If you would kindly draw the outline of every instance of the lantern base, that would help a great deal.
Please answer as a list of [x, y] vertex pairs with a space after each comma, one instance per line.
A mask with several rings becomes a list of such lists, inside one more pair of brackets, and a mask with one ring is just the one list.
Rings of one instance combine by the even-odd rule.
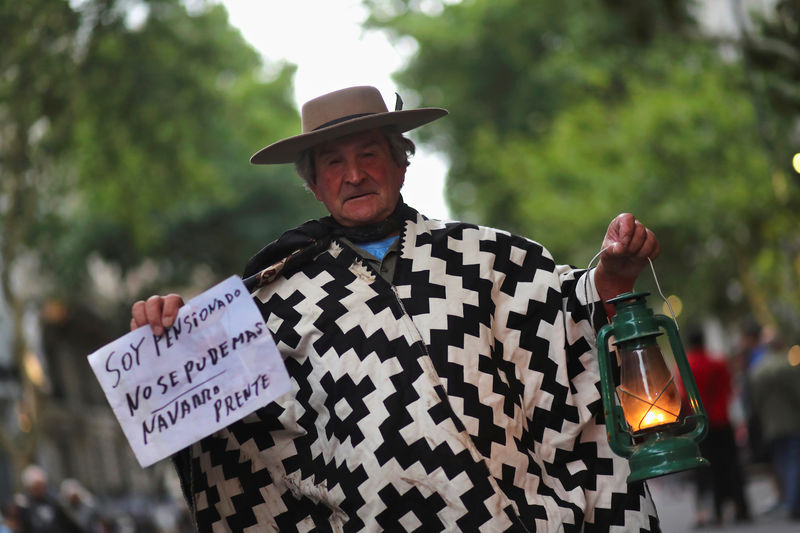
[[629, 458], [629, 464], [631, 472], [627, 479], [628, 482], [640, 481], [694, 468], [709, 466], [710, 462], [701, 456], [695, 441], [689, 438], [661, 433], [656, 433], [654, 437], [634, 447], [634, 451]]

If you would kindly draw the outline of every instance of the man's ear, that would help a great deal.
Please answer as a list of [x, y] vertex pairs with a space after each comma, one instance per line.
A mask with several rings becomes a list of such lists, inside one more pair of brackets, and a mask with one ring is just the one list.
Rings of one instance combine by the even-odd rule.
[[307, 182], [307, 187], [314, 195], [317, 201], [322, 201], [318, 193], [318, 187], [317, 189], [316, 183], [313, 183]]

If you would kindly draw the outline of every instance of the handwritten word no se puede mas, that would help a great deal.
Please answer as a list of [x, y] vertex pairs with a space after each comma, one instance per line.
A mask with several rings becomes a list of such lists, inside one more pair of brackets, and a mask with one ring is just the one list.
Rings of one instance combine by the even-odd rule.
[[[250, 329], [244, 329], [236, 335], [214, 347], [209, 348], [205, 354], [196, 359], [191, 359], [184, 362], [181, 370], [172, 370], [157, 377], [153, 385], [147, 384], [137, 384], [134, 390], [124, 393], [131, 418], [135, 416], [140, 404], [141, 399], [149, 400], [154, 392], [165, 397], [170, 390], [181, 383], [192, 384], [200, 376], [205, 377], [209, 370], [240, 348], [259, 337], [265, 330], [264, 322], [258, 322]], [[221, 388], [209, 383], [224, 374], [224, 370], [206, 378], [173, 398], [169, 398], [162, 406], [153, 410], [149, 419], [142, 422], [143, 437], [146, 445], [148, 435], [156, 430], [160, 432], [170, 427], [190, 414], [194, 408], [204, 405], [219, 394]], [[243, 404], [238, 391], [223, 398], [217, 398], [213, 400], [216, 422], [223, 414], [228, 415]], [[241, 392], [245, 401], [269, 386], [269, 375], [261, 374]]]
[[[264, 322], [259, 322], [254, 325], [253, 330], [246, 329], [229, 340], [224, 341], [217, 346], [208, 349], [207, 353], [196, 360], [189, 360], [184, 363], [182, 376], [189, 385], [193, 382], [194, 376], [203, 371], [208, 367], [217, 365], [221, 360], [233, 353], [237, 349], [247, 344], [258, 337], [264, 330]], [[139, 384], [133, 392], [126, 392], [127, 403], [131, 416], [134, 416], [139, 406], [140, 394], [143, 399], [150, 399], [153, 392], [153, 386]], [[173, 370], [165, 374], [158, 376], [155, 383], [161, 395], [165, 395], [169, 390], [182, 382], [177, 370]]]

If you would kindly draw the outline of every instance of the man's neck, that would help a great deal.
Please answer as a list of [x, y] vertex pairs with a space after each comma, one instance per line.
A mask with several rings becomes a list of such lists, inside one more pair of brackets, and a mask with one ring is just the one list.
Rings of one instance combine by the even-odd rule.
[[330, 216], [320, 219], [324, 224], [332, 228], [334, 236], [343, 236], [355, 243], [374, 242], [388, 237], [394, 235], [399, 235], [405, 226], [405, 222], [414, 211], [404, 203], [401, 196], [394, 210], [388, 218], [381, 222], [352, 227], [343, 226]]

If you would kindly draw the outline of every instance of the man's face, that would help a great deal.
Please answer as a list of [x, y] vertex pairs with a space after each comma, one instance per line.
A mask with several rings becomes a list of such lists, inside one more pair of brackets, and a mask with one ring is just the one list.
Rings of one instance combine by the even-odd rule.
[[383, 133], [377, 129], [348, 136], [321, 144], [314, 149], [314, 162], [316, 174], [316, 184], [309, 185], [316, 198], [323, 203], [335, 220], [344, 226], [352, 227], [381, 222], [391, 214], [398, 200], [405, 174], [405, 168], [398, 165], [392, 158], [388, 141]]
[[29, 495], [34, 499], [42, 499], [47, 493], [47, 486], [46, 481], [42, 480], [37, 480], [33, 482], [29, 488]]

